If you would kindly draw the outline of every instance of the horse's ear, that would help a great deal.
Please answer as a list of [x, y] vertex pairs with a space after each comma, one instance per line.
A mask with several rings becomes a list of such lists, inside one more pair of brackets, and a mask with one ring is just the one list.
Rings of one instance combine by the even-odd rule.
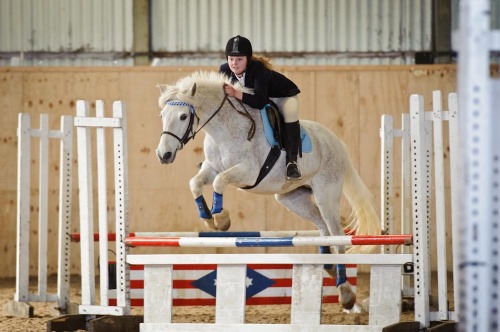
[[195, 82], [192, 87], [191, 92], [191, 96], [194, 96], [196, 92], [196, 82]]
[[157, 83], [156, 86], [160, 91], [161, 95], [162, 94], [167, 90], [168, 86], [169, 85]]

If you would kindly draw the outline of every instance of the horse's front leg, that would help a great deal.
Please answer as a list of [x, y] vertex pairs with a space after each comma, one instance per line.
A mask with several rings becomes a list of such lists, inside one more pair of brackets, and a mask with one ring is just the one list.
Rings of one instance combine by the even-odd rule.
[[[339, 302], [342, 306], [347, 312], [360, 312], [360, 308], [356, 303], [356, 295], [352, 288], [352, 287], [347, 277], [346, 265], [342, 264], [336, 264], [336, 285], [339, 292]], [[336, 250], [338, 254], [345, 254], [345, 246], [337, 246]]]
[[196, 205], [198, 209], [200, 219], [202, 220], [207, 227], [212, 229], [217, 230], [217, 227], [215, 226], [213, 217], [211, 212], [207, 205], [204, 197], [203, 196], [203, 187], [208, 184], [212, 183], [217, 173], [206, 160], [201, 165], [199, 172], [191, 179], [189, 183], [191, 191], [195, 200]]
[[214, 222], [217, 229], [224, 231], [229, 229], [231, 223], [228, 209], [223, 209], [223, 194], [226, 188], [230, 184], [235, 184], [239, 186], [244, 185], [253, 184], [258, 174], [256, 174], [249, 163], [240, 163], [224, 171], [217, 174], [213, 182], [213, 186], [214, 192], [211, 213], [214, 218]]

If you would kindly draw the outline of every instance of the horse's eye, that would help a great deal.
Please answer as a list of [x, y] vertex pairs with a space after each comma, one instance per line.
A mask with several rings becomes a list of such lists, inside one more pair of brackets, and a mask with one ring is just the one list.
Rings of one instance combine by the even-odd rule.
[[180, 120], [186, 120], [188, 116], [186, 114], [182, 114], [180, 118]]

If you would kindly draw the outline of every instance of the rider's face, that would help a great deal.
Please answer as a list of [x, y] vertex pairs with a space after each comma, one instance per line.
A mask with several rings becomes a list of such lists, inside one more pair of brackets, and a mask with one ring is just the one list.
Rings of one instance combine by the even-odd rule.
[[248, 61], [246, 56], [228, 56], [228, 63], [231, 70], [235, 75], [240, 75], [245, 71], [247, 64]]

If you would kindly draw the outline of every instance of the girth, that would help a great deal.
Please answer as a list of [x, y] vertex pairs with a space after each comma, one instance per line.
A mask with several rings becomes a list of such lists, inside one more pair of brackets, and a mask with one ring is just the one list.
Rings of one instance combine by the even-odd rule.
[[281, 154], [281, 149], [276, 145], [271, 148], [269, 153], [260, 171], [256, 181], [253, 185], [244, 187], [240, 188], [242, 189], [251, 189], [257, 186], [267, 175], [271, 170], [279, 158]]

